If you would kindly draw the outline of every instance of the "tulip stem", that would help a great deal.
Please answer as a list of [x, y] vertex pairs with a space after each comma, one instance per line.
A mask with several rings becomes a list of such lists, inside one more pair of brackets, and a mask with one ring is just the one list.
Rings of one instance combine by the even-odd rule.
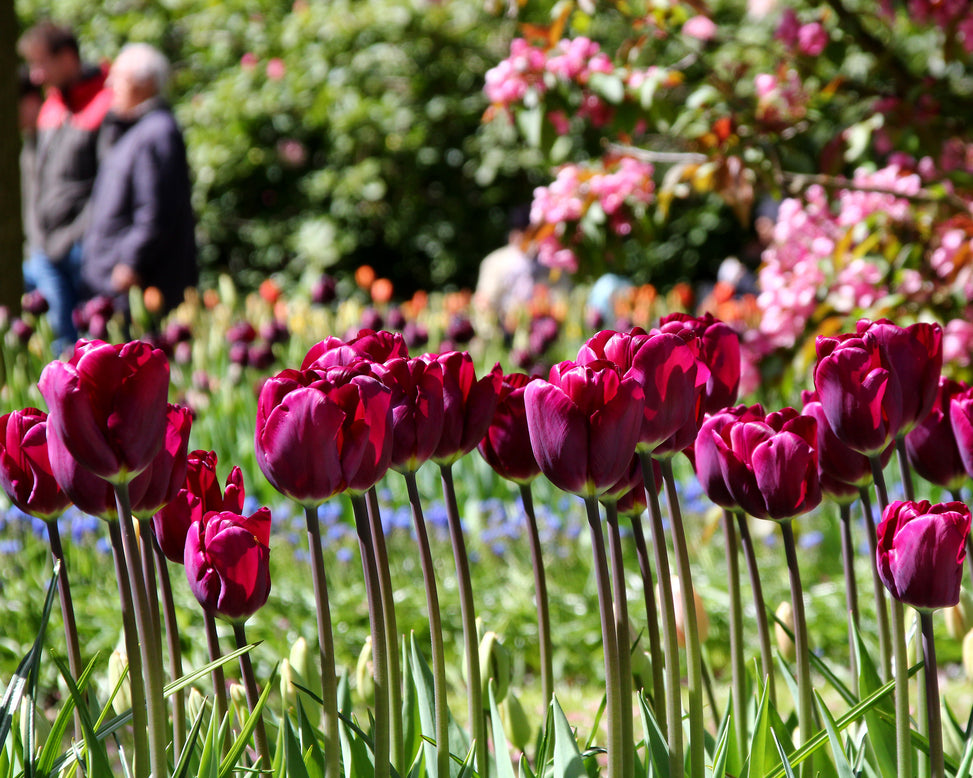
[[124, 482], [114, 486], [123, 547], [133, 594], [134, 610], [139, 632], [139, 643], [146, 686], [146, 700], [150, 767], [153, 776], [166, 776], [168, 768], [166, 753], [168, 720], [163, 693], [163, 682], [161, 662], [161, 648], [149, 604], [139, 543], [132, 515], [128, 484]]
[[847, 616], [847, 622], [849, 637], [849, 668], [851, 681], [853, 688], [858, 689], [858, 674], [856, 654], [856, 637], [860, 624], [856, 580], [854, 568], [854, 548], [851, 527], [851, 504], [843, 501], [839, 506], [843, 568], [845, 581], [845, 585]]
[[[803, 597], [803, 589], [800, 574], [792, 523], [788, 520], [780, 523], [788, 569], [794, 619], [794, 632], [797, 666], [798, 710], [798, 723], [802, 743], [808, 743], [815, 733], [815, 726], [813, 716], [813, 703], [810, 670], [810, 653]], [[814, 776], [811, 756], [800, 765], [801, 776]]]
[[[665, 698], [665, 686], [664, 663], [659, 626], [659, 618], [655, 598], [654, 584], [651, 563], [646, 543], [641, 519], [639, 515], [630, 515], [639, 566], [642, 578], [652, 675], [653, 691], [653, 706], [657, 712], [662, 708]], [[665, 736], [667, 723], [664, 717], [658, 720], [659, 726]]]
[[[173, 681], [180, 679], [183, 674], [178, 625], [167, 560], [151, 530], [147, 538], [152, 540], [155, 565], [158, 574], [166, 633], [170, 657], [170, 672]], [[180, 689], [173, 694], [173, 759], [177, 763], [186, 740], [186, 728], [185, 697], [184, 690]]]
[[938, 674], [932, 616], [932, 612], [920, 611], [920, 617], [924, 666], [924, 674], [926, 678], [925, 691], [926, 715], [929, 745], [929, 755], [931, 771], [931, 778], [942, 778], [945, 774]]
[[476, 629], [472, 584], [466, 547], [461, 524], [450, 464], [440, 465], [441, 477], [447, 513], [447, 519], [457, 574], [467, 667], [470, 727], [475, 742], [477, 770], [481, 778], [486, 778], [489, 768], [485, 721], [482, 699], [478, 637]]
[[161, 658], [161, 618], [154, 560], [154, 553], [152, 547], [153, 532], [151, 520], [137, 519], [139, 546], [148, 609], [154, 631], [153, 644], [159, 647]]
[[[929, 753], [919, 751], [917, 755], [917, 778], [931, 778], [931, 771], [933, 756], [932, 750], [933, 746], [931, 742]], [[916, 698], [929, 706], [928, 669], [928, 665], [925, 672], [916, 675]], [[925, 660], [925, 644], [926, 636], [923, 634], [920, 611], [915, 611], [915, 630], [916, 652], [917, 656], [922, 656]], [[928, 739], [929, 735], [929, 711], [926, 716], [916, 715], [916, 730]], [[938, 707], [938, 680], [936, 694]], [[941, 739], [941, 722], [940, 724], [940, 741]]]
[[[249, 709], [252, 714], [256, 708], [260, 698], [252, 663], [250, 652], [240, 654], [239, 660]], [[263, 763], [260, 767], [262, 771], [269, 771], [273, 766], [262, 710], [257, 718], [254, 733], [258, 757]], [[249, 645], [246, 636], [244, 622], [233, 622], [234, 636], [237, 648], [244, 648]]]
[[389, 680], [390, 733], [392, 760], [392, 764], [400, 774], [404, 774], [407, 770], [402, 724], [403, 720], [402, 690], [399, 640], [394, 605], [394, 592], [392, 586], [388, 555], [376, 489], [373, 485], [366, 494], [369, 522], [372, 535], [385, 630]]
[[362, 561], [372, 640], [373, 676], [375, 689], [374, 698], [375, 707], [373, 737], [374, 770], [375, 778], [390, 778], [390, 734], [388, 661], [385, 655], [387, 647], [382, 603], [366, 501], [362, 494], [350, 493]]
[[614, 627], [616, 639], [618, 686], [618, 699], [617, 706], [622, 776], [634, 776], [634, 724], [632, 702], [633, 689], [630, 644], [630, 634], [623, 552], [618, 522], [617, 503], [609, 500], [605, 505], [608, 528], [609, 548], [613, 594]]
[[872, 510], [871, 500], [868, 489], [863, 487], [860, 492], [863, 514], [866, 525], [866, 535], [869, 547], [870, 561], [870, 567], [872, 575], [878, 627], [879, 648], [882, 663], [881, 667], [882, 671], [881, 676], [883, 681], [887, 681], [892, 675], [892, 641], [885, 587], [878, 573], [876, 562], [877, 543], [876, 526]]
[[680, 581], [680, 590], [683, 608], [689, 694], [690, 774], [693, 778], [701, 778], [705, 774], [704, 711], [704, 693], [702, 675], [702, 660], [692, 574], [685, 531], [671, 459], [667, 457], [659, 460], [665, 486], [678, 574]]
[[906, 643], [904, 605], [893, 598], [891, 604], [891, 622], [893, 638], [894, 677], [895, 681], [894, 700], [896, 741], [897, 775], [912, 775], [911, 727], [910, 718], [908, 661]]
[[121, 615], [129, 671], [128, 676], [130, 682], [135, 759], [135, 778], [146, 778], [150, 771], [147, 718], [144, 679], [139, 645], [138, 630], [135, 620], [131, 585], [126, 564], [120, 524], [118, 521], [109, 521], [109, 535], [112, 548], [117, 583], [119, 590]]
[[312, 578], [317, 614], [318, 647], [321, 676], [325, 747], [325, 778], [340, 778], [340, 749], [337, 692], [337, 680], [335, 667], [333, 631], [317, 509], [313, 506], [304, 506], [309, 548], [311, 556]]
[[545, 708], [550, 705], [553, 695], [553, 665], [547, 585], [540, 538], [533, 503], [531, 487], [529, 483], [519, 485], [521, 499], [527, 520], [528, 536], [535, 583], [536, 604], [538, 625], [538, 638], [542, 692]]
[[591, 533], [603, 644], [606, 679], [606, 702], [608, 735], [607, 754], [607, 778], [624, 778], [623, 729], [620, 725], [621, 709], [621, 681], [618, 660], [618, 642], [613, 615], [611, 584], [598, 504], [594, 497], [585, 497], [585, 503], [588, 523]]
[[743, 649], [743, 621], [737, 537], [733, 514], [730, 510], [724, 508], [722, 518], [726, 546], [725, 553], [727, 566], [728, 592], [730, 603], [729, 613], [730, 653], [733, 704], [735, 709], [733, 717], [738, 748], [742, 750], [747, 742], [747, 731], [745, 711], [746, 681], [745, 663]]
[[[214, 696], [217, 715], [220, 722], [224, 720], [228, 711], [227, 692], [223, 664], [213, 666], [211, 677], [214, 688]], [[222, 654], [219, 644], [219, 640], [215, 618], [212, 614], [204, 609], [204, 628], [206, 633], [208, 653], [211, 662], [216, 662], [221, 658]]]
[[[55, 562], [60, 562], [58, 578], [58, 590], [69, 665], [71, 673], [73, 679], [77, 680], [80, 676], [83, 669], [77, 632], [77, 625], [69, 581], [67, 567], [56, 518], [46, 523], [52, 557]], [[76, 741], [80, 742], [83, 736], [81, 725], [80, 713], [75, 711], [74, 720]]]
[[414, 471], [404, 473], [414, 521], [426, 594], [431, 643], [437, 764], [436, 778], [448, 778], [450, 762], [448, 739], [449, 714], [446, 690], [446, 667], [442, 623], [435, 572], [435, 568]]
[[664, 657], [666, 673], [666, 735], [668, 739], [671, 776], [682, 776], [685, 772], [681, 696], [681, 679], [671, 579], [665, 536], [654, 470], [649, 452], [638, 451], [649, 512], [662, 616]]
[[907, 454], [905, 446], [905, 439], [903, 435], [899, 435], [895, 440], [897, 458], [904, 489], [905, 499], [913, 502], [915, 498], [914, 487], [911, 471], [908, 462]]
[[736, 512], [737, 525], [739, 532], [740, 541], [748, 571], [753, 596], [761, 655], [761, 669], [767, 688], [768, 698], [772, 705], [776, 705], [776, 686], [767, 610], [763, 594], [758, 563], [746, 515], [742, 512]]

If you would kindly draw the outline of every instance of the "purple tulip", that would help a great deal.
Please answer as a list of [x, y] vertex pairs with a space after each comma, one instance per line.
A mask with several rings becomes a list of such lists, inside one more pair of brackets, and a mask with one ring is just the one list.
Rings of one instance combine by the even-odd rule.
[[132, 511], [135, 516], [145, 519], [149, 518], [167, 504], [173, 500], [185, 481], [187, 469], [187, 457], [189, 437], [192, 423], [192, 414], [189, 408], [169, 403], [164, 445], [149, 466], [133, 479], [129, 492], [140, 495], [132, 503]]
[[163, 352], [139, 341], [118, 345], [83, 340], [78, 342], [69, 362], [53, 361], [44, 368], [38, 386], [49, 407], [49, 436], [59, 438], [67, 452], [92, 473], [113, 482], [129, 481], [148, 466], [163, 445], [166, 427], [169, 366]]
[[270, 592], [269, 551], [271, 516], [269, 509], [263, 507], [247, 518], [232, 511], [210, 512], [190, 526], [186, 540], [184, 562], [190, 587], [200, 604], [207, 612], [233, 622], [243, 622], [266, 603]]
[[38, 409], [29, 407], [0, 416], [0, 486], [16, 506], [26, 513], [46, 521], [56, 520], [71, 502], [60, 488], [52, 472], [48, 450], [47, 429], [47, 414]]
[[589, 497], [600, 495], [615, 485], [627, 471], [638, 442], [644, 395], [638, 381], [629, 375], [622, 377], [614, 363], [595, 360], [585, 364], [562, 362], [551, 369], [548, 381], [539, 380], [530, 382], [525, 389], [525, 406], [532, 450], [543, 473], [558, 487], [566, 491]]
[[673, 333], [688, 332], [695, 335], [699, 346], [699, 359], [710, 369], [703, 392], [702, 408], [705, 413], [714, 413], [733, 404], [737, 399], [742, 367], [740, 342], [739, 335], [730, 326], [715, 318], [708, 312], [698, 317], [676, 312], [660, 318], [659, 331]]
[[940, 380], [938, 390], [931, 411], [905, 438], [905, 448], [910, 465], [923, 479], [952, 491], [958, 490], [967, 477], [950, 416], [951, 399], [967, 390], [966, 385], [943, 376]]
[[887, 506], [877, 530], [876, 564], [882, 581], [897, 600], [922, 610], [955, 606], [959, 601], [966, 542], [970, 529], [971, 515], [968, 507], [959, 502], [932, 505], [928, 502], [895, 501]]
[[949, 417], [959, 454], [967, 475], [973, 478], [973, 387], [969, 387], [952, 396], [949, 405]]
[[478, 445], [478, 450], [488, 464], [502, 477], [520, 484], [527, 484], [540, 474], [540, 468], [532, 452], [527, 422], [524, 394], [532, 378], [522, 373], [504, 375], [498, 399], [497, 407], [486, 433]]
[[739, 507], [731, 494], [724, 477], [720, 461], [728, 449], [717, 446], [716, 442], [720, 437], [723, 428], [732, 422], [763, 421], [766, 413], [760, 404], [751, 406], [739, 405], [707, 416], [702, 424], [693, 447], [691, 459], [694, 465], [698, 479], [710, 500], [721, 507], [731, 509]]
[[372, 366], [377, 377], [391, 390], [392, 438], [392, 448], [390, 468], [403, 473], [414, 472], [432, 456], [439, 442], [442, 430], [443, 408], [443, 378], [441, 365], [435, 362], [429, 363], [417, 358], [410, 359], [395, 357], [380, 365]]
[[356, 360], [364, 358], [377, 363], [383, 363], [392, 358], [409, 358], [408, 348], [402, 335], [385, 331], [376, 331], [364, 329], [348, 341], [332, 336], [314, 345], [307, 353], [301, 365], [301, 370], [318, 369], [351, 364]]

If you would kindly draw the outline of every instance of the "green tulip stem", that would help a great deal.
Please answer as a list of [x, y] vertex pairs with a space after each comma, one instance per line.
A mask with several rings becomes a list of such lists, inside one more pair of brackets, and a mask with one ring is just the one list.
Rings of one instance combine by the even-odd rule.
[[[46, 522], [50, 548], [53, 560], [60, 563], [58, 578], [58, 589], [68, 660], [72, 678], [76, 680], [80, 677], [83, 668], [78, 640], [77, 627], [66, 562], [56, 519]], [[75, 711], [75, 738], [79, 743], [82, 738], [80, 713]]]
[[449, 712], [447, 698], [445, 653], [441, 615], [435, 572], [435, 568], [414, 471], [404, 472], [419, 549], [421, 566], [426, 594], [431, 643], [436, 747], [437, 751], [437, 770], [435, 778], [448, 778], [450, 762], [448, 743]]
[[[917, 757], [917, 769], [916, 774], [917, 778], [931, 778], [932, 761], [933, 757], [932, 750], [931, 742], [929, 754], [919, 750]], [[917, 609], [915, 613], [915, 631], [916, 655], [925, 658], [925, 642], [926, 638], [922, 631], [921, 614]], [[916, 699], [923, 701], [928, 707], [930, 690], [927, 685], [928, 674], [924, 672], [916, 674], [915, 678], [916, 684]], [[916, 730], [928, 739], [929, 733], [928, 710], [926, 716], [920, 715], [916, 716]], [[938, 680], [936, 694], [938, 707]], [[941, 722], [940, 725], [940, 741], [941, 739]]]
[[905, 498], [910, 501], [915, 501], [915, 496], [914, 487], [911, 470], [909, 466], [907, 454], [905, 446], [905, 435], [899, 435], [896, 439], [895, 443], [896, 447], [896, 454], [899, 466], [900, 474], [904, 489]]
[[[214, 689], [214, 697], [217, 716], [220, 722], [224, 720], [228, 711], [227, 692], [223, 664], [212, 667], [211, 676]], [[204, 626], [207, 642], [207, 646], [210, 662], [216, 662], [221, 658], [222, 654], [220, 647], [215, 617], [210, 613], [204, 610]]]
[[332, 622], [317, 507], [306, 505], [304, 511], [311, 561], [312, 582], [317, 612], [318, 649], [321, 677], [325, 748], [325, 778], [339, 778], [341, 773], [337, 682]]
[[[810, 672], [810, 653], [803, 596], [803, 590], [799, 568], [792, 522], [788, 520], [780, 523], [789, 576], [794, 620], [794, 634], [797, 668], [798, 706], [798, 720], [801, 742], [808, 743], [815, 733], [812, 690]], [[801, 776], [814, 776], [811, 756], [800, 766]]]
[[145, 575], [131, 508], [128, 484], [124, 482], [114, 485], [123, 548], [133, 594], [134, 610], [139, 633], [139, 643], [145, 682], [150, 767], [152, 776], [167, 776], [168, 767], [166, 755], [168, 720], [163, 693], [163, 682], [160, 639], [154, 623], [145, 585]]
[[654, 470], [649, 452], [638, 451], [649, 510], [651, 534], [655, 557], [663, 632], [663, 646], [666, 675], [666, 725], [665, 732], [668, 739], [670, 776], [682, 776], [684, 772], [684, 754], [682, 712], [680, 662], [675, 621], [671, 578], [664, 530]]
[[[178, 625], [167, 560], [151, 530], [146, 540], [151, 540], [155, 566], [158, 578], [170, 663], [170, 674], [173, 681], [180, 679], [183, 673]], [[179, 689], [172, 695], [173, 713], [173, 759], [177, 762], [186, 741], [187, 728], [185, 705], [185, 690]]]
[[374, 549], [365, 497], [361, 494], [351, 493], [350, 498], [353, 509], [363, 569], [372, 643], [374, 694], [374, 721], [373, 738], [374, 772], [375, 778], [389, 778], [391, 773], [390, 756], [389, 695], [388, 662], [386, 655], [387, 647], [383, 609]]
[[603, 644], [605, 668], [607, 724], [607, 778], [629, 778], [624, 772], [623, 730], [620, 725], [621, 711], [621, 681], [618, 657], [618, 643], [613, 614], [611, 584], [598, 504], [596, 497], [585, 497], [586, 514], [591, 534]]
[[926, 717], [929, 746], [930, 778], [944, 778], [945, 773], [939, 688], [932, 611], [920, 611], [923, 659], [924, 663], [923, 674], [926, 680], [925, 687]]
[[736, 516], [741, 548], [743, 552], [752, 589], [761, 654], [761, 670], [767, 686], [768, 698], [772, 705], [776, 705], [776, 690], [774, 664], [766, 606], [763, 594], [759, 566], [746, 515], [742, 512], [737, 512]]
[[138, 630], [135, 618], [131, 585], [125, 558], [120, 523], [114, 520], [108, 522], [110, 540], [120, 598], [120, 606], [125, 646], [129, 670], [128, 675], [131, 692], [134, 750], [135, 778], [146, 778], [150, 771], [147, 716], [146, 712], [144, 679], [139, 645]]
[[[641, 519], [639, 515], [632, 514], [630, 518], [643, 585], [650, 659], [653, 678], [653, 703], [657, 711], [662, 706], [665, 695], [664, 659], [660, 635], [658, 610], [656, 604], [652, 568]], [[665, 736], [667, 722], [664, 717], [658, 720], [659, 726]]]
[[394, 596], [384, 530], [376, 490], [374, 485], [366, 494], [369, 521], [373, 542], [385, 630], [389, 680], [390, 733], [392, 760], [392, 764], [400, 774], [405, 774], [407, 770], [403, 731], [402, 679], [398, 635], [394, 604]]
[[703, 778], [705, 773], [706, 755], [705, 751], [704, 696], [701, 647], [699, 636], [695, 596], [686, 535], [679, 502], [677, 486], [670, 456], [659, 460], [666, 491], [677, 571], [679, 577], [683, 612], [687, 665], [689, 709], [689, 723], [690, 775], [694, 778]]
[[545, 708], [550, 705], [553, 695], [553, 665], [548, 594], [541, 542], [537, 525], [530, 483], [519, 484], [521, 499], [527, 521], [528, 537], [535, 582], [536, 604], [538, 627], [538, 639], [542, 692]]
[[746, 689], [746, 674], [743, 641], [743, 617], [736, 527], [733, 514], [729, 509], [723, 509], [722, 521], [725, 541], [725, 554], [727, 566], [728, 592], [730, 602], [729, 615], [731, 682], [734, 710], [733, 718], [738, 748], [743, 748], [747, 742], [747, 731], [745, 711]]
[[618, 701], [617, 706], [619, 734], [621, 748], [622, 776], [634, 776], [634, 725], [632, 695], [633, 689], [630, 644], [630, 634], [623, 552], [618, 520], [617, 502], [608, 500], [605, 504], [608, 529], [609, 555], [613, 593], [614, 628], [616, 639], [618, 683]]
[[[249, 709], [252, 714], [258, 704], [260, 696], [249, 651], [240, 655], [239, 661]], [[262, 762], [259, 766], [262, 772], [270, 770], [273, 765], [262, 710], [256, 721], [254, 732], [257, 755]], [[233, 622], [234, 636], [237, 648], [244, 648], [249, 645], [246, 636], [244, 621]]]
[[481, 778], [486, 778], [489, 770], [486, 722], [482, 699], [479, 650], [472, 586], [468, 557], [459, 514], [450, 464], [440, 464], [440, 470], [448, 525], [456, 570], [467, 665], [470, 729], [475, 742], [477, 771]]
[[881, 676], [883, 681], [888, 681], [892, 674], [892, 641], [887, 599], [885, 587], [879, 576], [876, 564], [877, 541], [876, 526], [873, 514], [870, 495], [867, 488], [862, 487], [859, 492], [866, 526], [866, 533], [869, 549], [875, 606], [878, 629], [879, 649], [881, 660]]
[[849, 669], [851, 681], [854, 688], [858, 686], [858, 673], [856, 655], [856, 636], [860, 621], [856, 580], [854, 568], [854, 547], [851, 526], [851, 504], [843, 501], [839, 506], [842, 556], [845, 585], [847, 616], [847, 622], [849, 637]]
[[884, 513], [885, 508], [889, 505], [888, 493], [881, 461], [878, 455], [869, 456], [870, 463], [880, 511]]
[[151, 521], [136, 518], [142, 569], [149, 613], [153, 625], [155, 645], [159, 646], [161, 656], [161, 619], [158, 590], [152, 545], [152, 540], [154, 536]]

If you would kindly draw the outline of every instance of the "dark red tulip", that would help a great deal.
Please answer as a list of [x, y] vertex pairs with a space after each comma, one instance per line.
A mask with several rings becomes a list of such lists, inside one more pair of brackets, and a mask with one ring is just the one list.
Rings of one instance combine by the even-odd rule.
[[531, 377], [523, 373], [512, 373], [504, 376], [495, 413], [485, 435], [478, 445], [479, 452], [490, 466], [502, 477], [520, 484], [528, 484], [541, 473], [531, 447], [524, 400], [524, 394]]
[[840, 441], [850, 448], [868, 456], [880, 453], [896, 438], [902, 428], [902, 389], [897, 378], [884, 361], [881, 346], [876, 335], [866, 332], [860, 337], [845, 335], [834, 337], [818, 337], [816, 343], [818, 361], [814, 373], [814, 385], [830, 426]]
[[[617, 514], [625, 516], [639, 516], [647, 509], [647, 502], [644, 481], [642, 475], [641, 460], [638, 454], [634, 454], [627, 471], [618, 482], [601, 496], [600, 500], [604, 503], [615, 501]], [[657, 494], [661, 491], [662, 479], [661, 466], [657, 460], [652, 459], [651, 464], [654, 475], [655, 489]]]
[[968, 506], [959, 502], [932, 505], [929, 501], [895, 501], [887, 506], [877, 530], [876, 565], [882, 581], [897, 600], [922, 610], [956, 606], [959, 600], [966, 541], [970, 529], [971, 515]]
[[259, 466], [273, 487], [304, 505], [316, 505], [342, 491], [364, 492], [376, 483], [388, 469], [392, 451], [390, 390], [371, 374], [369, 365], [361, 361], [351, 366], [299, 371], [288, 369], [267, 380], [260, 393], [256, 418], [255, 449]]
[[226, 332], [226, 338], [229, 343], [244, 343], [248, 344], [254, 341], [257, 336], [257, 331], [251, 323], [245, 319], [237, 322], [229, 327]]
[[886, 366], [895, 374], [902, 389], [902, 418], [900, 434], [907, 433], [926, 417], [932, 409], [938, 389], [943, 360], [942, 345], [943, 330], [938, 323], [919, 322], [903, 328], [886, 319], [874, 321], [862, 320], [857, 323], [857, 331], [860, 336], [868, 333], [875, 336], [883, 352]]
[[166, 427], [169, 366], [163, 352], [139, 341], [118, 345], [83, 340], [78, 342], [70, 362], [53, 361], [44, 368], [38, 385], [49, 409], [48, 436], [59, 438], [67, 452], [82, 465], [98, 476], [116, 482], [128, 481], [148, 466], [163, 445]]
[[318, 369], [341, 365], [347, 365], [360, 358], [364, 358], [381, 364], [392, 358], [408, 358], [408, 348], [402, 335], [385, 331], [374, 331], [370, 329], [362, 329], [355, 337], [345, 340], [332, 336], [316, 344], [308, 351], [301, 365], [302, 370], [313, 368]]
[[427, 354], [421, 358], [426, 361], [439, 363], [443, 371], [443, 426], [441, 438], [432, 457], [433, 461], [440, 465], [449, 465], [474, 449], [485, 435], [494, 415], [504, 375], [498, 363], [482, 379], [477, 379], [473, 361], [468, 352], [452, 351], [437, 355]]
[[[650, 335], [638, 329], [630, 333], [622, 333], [606, 330], [593, 335], [579, 350], [578, 363], [583, 364], [598, 360], [606, 360], [617, 366], [620, 374], [637, 381], [644, 394], [643, 413], [639, 432], [638, 447], [640, 451], [652, 452], [668, 439], [689, 423], [695, 424], [702, 384], [699, 380], [696, 350], [688, 345], [683, 338], [675, 334], [655, 332]], [[689, 442], [695, 437], [695, 428]]]
[[816, 421], [811, 417], [801, 415], [791, 407], [767, 415], [763, 421], [731, 420], [720, 429], [714, 440], [724, 481], [736, 505], [754, 517], [780, 521], [787, 520], [812, 509], [820, 503], [821, 497], [816, 448]]
[[702, 406], [704, 413], [714, 413], [732, 405], [737, 400], [742, 367], [739, 335], [727, 324], [714, 317], [708, 312], [697, 318], [684, 313], [676, 312], [660, 318], [659, 330], [676, 334], [685, 329], [695, 335], [699, 344], [699, 358], [710, 370], [703, 393]]
[[52, 472], [58, 484], [73, 504], [84, 512], [106, 521], [114, 521], [118, 518], [114, 486], [108, 481], [96, 475], [79, 463], [64, 447], [63, 443], [55, 436], [49, 436], [48, 443]]
[[731, 509], [738, 507], [726, 483], [720, 461], [728, 449], [717, 447], [716, 442], [725, 426], [732, 422], [763, 421], [766, 413], [761, 405], [757, 404], [752, 406], [739, 405], [707, 416], [702, 424], [693, 447], [692, 460], [699, 480], [709, 499], [721, 507]]
[[52, 472], [48, 450], [47, 431], [47, 414], [39, 409], [29, 407], [0, 416], [0, 486], [16, 506], [26, 513], [46, 521], [56, 520], [71, 502], [60, 488]]
[[973, 479], [973, 387], [969, 387], [955, 394], [950, 398], [949, 409], [949, 417], [959, 454], [967, 475]]
[[638, 381], [629, 375], [622, 377], [613, 362], [595, 360], [584, 364], [562, 362], [551, 369], [548, 381], [539, 380], [530, 382], [525, 389], [525, 405], [532, 450], [543, 473], [560, 489], [588, 497], [597, 496], [612, 488], [627, 471], [638, 442], [644, 395]]
[[167, 423], [163, 447], [145, 470], [134, 478], [129, 492], [140, 496], [132, 502], [132, 513], [142, 519], [147, 519], [173, 500], [185, 481], [187, 469], [187, 458], [189, 437], [192, 423], [192, 414], [189, 408], [174, 404], [168, 404]]
[[390, 467], [399, 472], [414, 472], [432, 456], [439, 442], [443, 425], [443, 378], [441, 364], [434, 362], [429, 363], [417, 358], [408, 359], [396, 357], [374, 367], [374, 372], [391, 391], [392, 437], [392, 449]]
[[967, 476], [950, 417], [951, 399], [967, 389], [966, 385], [942, 375], [931, 412], [905, 437], [905, 448], [910, 466], [925, 480], [950, 490], [958, 490]]
[[184, 480], [174, 499], [153, 515], [153, 530], [163, 552], [171, 561], [183, 564], [186, 536], [192, 521], [200, 521], [205, 514], [211, 511], [222, 511], [241, 512], [245, 495], [242, 473], [238, 466], [234, 466], [227, 477], [225, 492], [221, 490], [216, 474], [217, 456], [214, 451], [196, 450], [188, 454]]
[[335, 301], [337, 294], [337, 284], [334, 278], [327, 274], [323, 274], [315, 283], [312, 288], [311, 295], [312, 302], [321, 305], [325, 305]]
[[270, 592], [269, 547], [271, 516], [269, 509], [263, 507], [247, 518], [232, 511], [210, 512], [190, 526], [186, 540], [184, 562], [190, 587], [199, 602], [207, 612], [233, 622], [244, 621], [266, 603]]

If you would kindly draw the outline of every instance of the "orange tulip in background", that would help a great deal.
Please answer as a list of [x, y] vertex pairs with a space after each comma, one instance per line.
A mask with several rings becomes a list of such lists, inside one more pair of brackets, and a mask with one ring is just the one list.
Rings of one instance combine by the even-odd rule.
[[282, 291], [279, 285], [271, 278], [267, 278], [259, 285], [259, 296], [272, 305], [280, 298]]
[[355, 270], [354, 278], [357, 285], [363, 290], [368, 291], [375, 280], [376, 274], [373, 268], [369, 265], [361, 265]]
[[373, 301], [377, 304], [385, 304], [391, 301], [394, 289], [393, 284], [389, 278], [379, 278], [374, 280], [370, 287], [370, 293]]

